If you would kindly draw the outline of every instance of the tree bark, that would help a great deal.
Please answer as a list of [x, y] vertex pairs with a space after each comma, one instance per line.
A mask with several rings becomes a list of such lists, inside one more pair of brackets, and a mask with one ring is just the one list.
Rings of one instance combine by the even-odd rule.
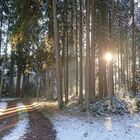
[[[0, 81], [0, 98], [2, 94], [2, 87], [3, 87], [3, 78], [4, 78], [5, 67], [6, 67], [6, 58], [7, 58], [8, 34], [9, 33], [9, 20], [8, 20], [8, 28], [7, 28], [7, 39], [6, 39], [6, 46], [5, 46], [5, 50], [4, 51], [5, 51], [5, 56], [4, 56], [3, 65], [2, 65], [2, 71], [1, 71], [1, 81]], [[0, 33], [0, 45], [1, 45], [1, 33]], [[1, 26], [2, 27], [2, 25]], [[2, 15], [1, 15], [2, 16]], [[2, 20], [2, 19], [1, 20]], [[2, 22], [2, 21], [1, 22]], [[2, 24], [2, 23], [1, 23]], [[1, 32], [1, 31], [0, 31]], [[1, 47], [0, 48], [1, 48]]]
[[19, 63], [17, 66], [17, 73], [16, 86], [16, 95], [19, 96], [20, 96], [21, 88], [20, 89], [21, 83], [21, 67]]
[[134, 0], [132, 0], [132, 89], [134, 96], [136, 93], [136, 80], [135, 82], [136, 76], [136, 53], [135, 38], [135, 7]]
[[65, 92], [64, 90], [65, 94], [65, 103], [69, 102], [68, 101], [68, 95], [69, 87], [69, 83], [68, 79], [69, 81], [68, 70], [68, 62], [69, 64], [68, 57], [68, 52], [69, 46], [68, 48], [69, 43], [68, 34], [69, 36], [68, 31], [68, 14], [67, 10], [68, 4], [67, 0], [65, 0], [64, 6], [65, 6], [64, 10], [65, 16], [65, 22], [66, 26], [65, 24], [66, 32], [66, 40], [65, 44], [66, 46], [65, 51], [65, 55], [64, 59], [65, 63], [64, 68], [65, 66], [64, 71], [64, 86]]
[[75, 60], [76, 58], [76, 96], [78, 96], [78, 20], [77, 13], [78, 15], [77, 8], [77, 0], [75, 0], [75, 22], [76, 26], [75, 29], [76, 27], [75, 32], [75, 47], [76, 53], [75, 58], [76, 56]]
[[0, 57], [1, 55], [1, 50], [2, 38], [2, 32], [3, 20], [3, 11], [1, 7], [0, 10]]
[[95, 11], [96, 11], [95, 7], [96, 9], [95, 4], [95, 0], [92, 0], [91, 3], [91, 53], [90, 57], [92, 58], [90, 58], [91, 62], [91, 101], [94, 101], [95, 99], [95, 91], [96, 93], [95, 88], [95, 44], [96, 46], [95, 39], [95, 18], [96, 14]]
[[12, 49], [11, 52], [11, 57], [10, 70], [10, 74], [9, 87], [9, 95], [12, 96], [13, 96], [14, 90], [14, 69], [15, 59], [14, 61], [15, 57], [15, 53]]
[[90, 0], [86, 0], [86, 73], [85, 77], [86, 75], [86, 81], [85, 79], [86, 85], [85, 89], [86, 99], [86, 110], [88, 111], [90, 108], [90, 40], [89, 36], [90, 30]]
[[83, 31], [82, 27], [83, 23], [81, 22], [83, 22], [82, 11], [83, 10], [82, 5], [82, 0], [80, 0], [80, 12], [79, 19], [80, 17], [79, 21], [80, 19], [79, 24], [79, 47], [80, 61], [79, 77], [79, 103], [82, 104], [83, 104], [83, 42], [82, 44]]
[[57, 21], [56, 4], [56, 0], [52, 0], [53, 4], [53, 17], [54, 25], [53, 23], [54, 29], [54, 43], [56, 60], [56, 73], [57, 83], [56, 81], [57, 86], [58, 100], [58, 104], [59, 108], [61, 108], [63, 103], [62, 94], [62, 88], [61, 79], [61, 75], [60, 60], [60, 54], [58, 38], [58, 28]]

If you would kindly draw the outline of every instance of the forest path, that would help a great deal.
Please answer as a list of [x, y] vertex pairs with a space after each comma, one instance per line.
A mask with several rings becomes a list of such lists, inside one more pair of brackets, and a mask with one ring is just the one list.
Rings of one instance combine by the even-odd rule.
[[5, 135], [9, 133], [11, 129], [13, 129], [15, 125], [18, 121], [18, 117], [16, 105], [17, 105], [17, 101], [9, 101], [8, 104], [7, 109], [2, 113], [4, 114], [0, 116], [0, 139]]
[[[53, 126], [49, 120], [47, 119], [39, 112], [37, 112], [39, 111], [35, 108], [31, 109], [28, 109], [29, 117], [30, 131], [28, 131], [24, 137], [24, 140], [55, 140], [56, 134], [55, 130], [54, 130]], [[26, 106], [30, 104], [28, 102], [24, 103], [26, 104]]]
[[23, 103], [15, 100], [16, 101], [9, 101], [8, 104], [7, 108], [4, 112], [0, 117], [0, 139], [3, 140], [55, 140], [56, 134], [55, 130], [54, 130], [52, 125], [50, 121], [43, 116], [39, 111], [38, 113], [37, 105], [35, 106], [29, 102], [27, 101], [23, 101]]

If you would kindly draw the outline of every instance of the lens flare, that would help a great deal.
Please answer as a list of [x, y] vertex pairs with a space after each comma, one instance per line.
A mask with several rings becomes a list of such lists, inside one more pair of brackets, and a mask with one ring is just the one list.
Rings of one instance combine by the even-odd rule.
[[113, 55], [109, 52], [108, 51], [105, 55], [105, 60], [109, 62], [113, 59]]

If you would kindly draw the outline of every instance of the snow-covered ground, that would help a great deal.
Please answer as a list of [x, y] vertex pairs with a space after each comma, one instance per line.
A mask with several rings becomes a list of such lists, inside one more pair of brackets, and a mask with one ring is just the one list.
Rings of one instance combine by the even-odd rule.
[[7, 102], [0, 102], [0, 116], [1, 116], [7, 107]]
[[19, 120], [16, 124], [14, 128], [15, 129], [12, 129], [10, 133], [1, 139], [4, 140], [22, 140], [22, 139], [24, 135], [27, 131], [29, 127], [28, 112], [27, 114], [26, 107], [23, 105], [25, 104], [19, 103], [17, 105], [18, 111], [19, 109], [18, 116]]
[[57, 132], [57, 140], [74, 140], [72, 139], [79, 140], [124, 140], [140, 140], [140, 114], [138, 114], [134, 116], [127, 115], [121, 116], [111, 116], [105, 117], [101, 119], [96, 119], [92, 117], [87, 116], [79, 117], [74, 117], [67, 115], [63, 115], [55, 116], [52, 120], [52, 121]]
[[5, 102], [9, 101], [13, 101], [18, 99], [20, 98], [1, 98], [0, 101], [5, 101]]

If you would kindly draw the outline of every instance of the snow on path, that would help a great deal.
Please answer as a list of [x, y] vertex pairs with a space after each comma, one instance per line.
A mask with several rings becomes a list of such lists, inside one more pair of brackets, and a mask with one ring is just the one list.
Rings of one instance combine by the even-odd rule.
[[58, 116], [54, 118], [53, 119], [52, 121], [57, 132], [57, 140], [101, 140], [140, 140], [140, 115], [138, 114], [134, 116], [128, 116], [128, 115], [121, 117], [122, 116], [107, 117], [103, 119], [97, 120], [94, 119], [90, 117], [84, 118], [86, 117], [81, 118], [77, 118], [70, 116]]
[[18, 114], [19, 121], [17, 122], [14, 129], [12, 129], [9, 135], [3, 137], [2, 140], [22, 140], [22, 139], [24, 135], [27, 131], [29, 127], [29, 123], [28, 114], [25, 106], [23, 106], [25, 105], [21, 103], [17, 103], [17, 107], [19, 111]]
[[0, 116], [1, 116], [7, 107], [7, 102], [0, 102]]

